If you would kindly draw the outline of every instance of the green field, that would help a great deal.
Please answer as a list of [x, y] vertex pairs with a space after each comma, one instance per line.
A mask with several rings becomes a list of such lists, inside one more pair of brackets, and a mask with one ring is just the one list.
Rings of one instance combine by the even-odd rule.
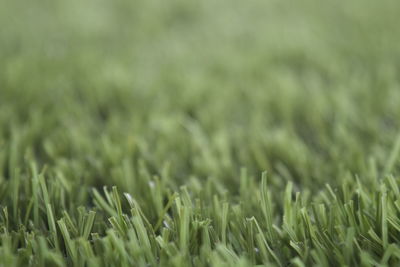
[[0, 0], [0, 267], [25, 266], [144, 266], [278, 266], [400, 266], [400, 2], [394, 0], [310, 1], [250, 0], [246, 1], [134, 0], [40, 0], [36, 1]]

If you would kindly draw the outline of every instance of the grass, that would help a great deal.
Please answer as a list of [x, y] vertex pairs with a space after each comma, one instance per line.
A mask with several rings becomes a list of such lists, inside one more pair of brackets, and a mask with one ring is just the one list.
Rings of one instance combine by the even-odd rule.
[[268, 1], [193, 1], [173, 0], [166, 3], [153, 0], [23, 1], [0, 0], [0, 266], [369, 266], [398, 266], [400, 262], [400, 109], [398, 2], [393, 0], [324, 2], [305, 0], [296, 2]]

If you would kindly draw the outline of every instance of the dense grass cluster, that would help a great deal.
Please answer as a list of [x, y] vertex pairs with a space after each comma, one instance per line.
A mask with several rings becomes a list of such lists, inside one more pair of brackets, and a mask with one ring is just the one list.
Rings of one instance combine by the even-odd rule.
[[0, 266], [280, 266], [398, 266], [400, 262], [400, 58], [399, 2], [393, 0], [375, 1], [261, 1], [112, 0], [26, 1], [0, 0]]

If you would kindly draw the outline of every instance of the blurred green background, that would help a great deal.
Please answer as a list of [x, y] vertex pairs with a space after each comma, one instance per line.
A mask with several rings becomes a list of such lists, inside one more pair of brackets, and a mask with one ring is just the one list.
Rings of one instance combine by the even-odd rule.
[[184, 1], [124, 0], [14, 1], [0, 0], [0, 160], [0, 173], [5, 177], [10, 175], [10, 166], [21, 166], [30, 159], [66, 175], [72, 188], [77, 188], [83, 183], [89, 186], [116, 185], [138, 193], [127, 173], [147, 172], [166, 176], [170, 186], [192, 183], [194, 189], [202, 179], [210, 178], [224, 190], [237, 190], [239, 168], [246, 167], [251, 175], [258, 177], [261, 170], [266, 170], [272, 175], [271, 184], [279, 189], [289, 180], [293, 180], [298, 188], [314, 190], [324, 183], [339, 184], [345, 177], [359, 175], [365, 183], [389, 171], [398, 173], [399, 163], [388, 163], [400, 126], [399, 56], [400, 52], [399, 1], [379, 1]]

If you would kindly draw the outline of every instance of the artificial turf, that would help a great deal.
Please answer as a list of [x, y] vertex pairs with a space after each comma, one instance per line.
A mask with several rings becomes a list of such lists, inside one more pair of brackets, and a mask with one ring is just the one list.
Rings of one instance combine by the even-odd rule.
[[0, 266], [288, 266], [400, 266], [400, 35], [399, 2], [394, 0], [372, 1], [270, 1], [106, 0], [42, 0], [36, 1], [0, 0]]

